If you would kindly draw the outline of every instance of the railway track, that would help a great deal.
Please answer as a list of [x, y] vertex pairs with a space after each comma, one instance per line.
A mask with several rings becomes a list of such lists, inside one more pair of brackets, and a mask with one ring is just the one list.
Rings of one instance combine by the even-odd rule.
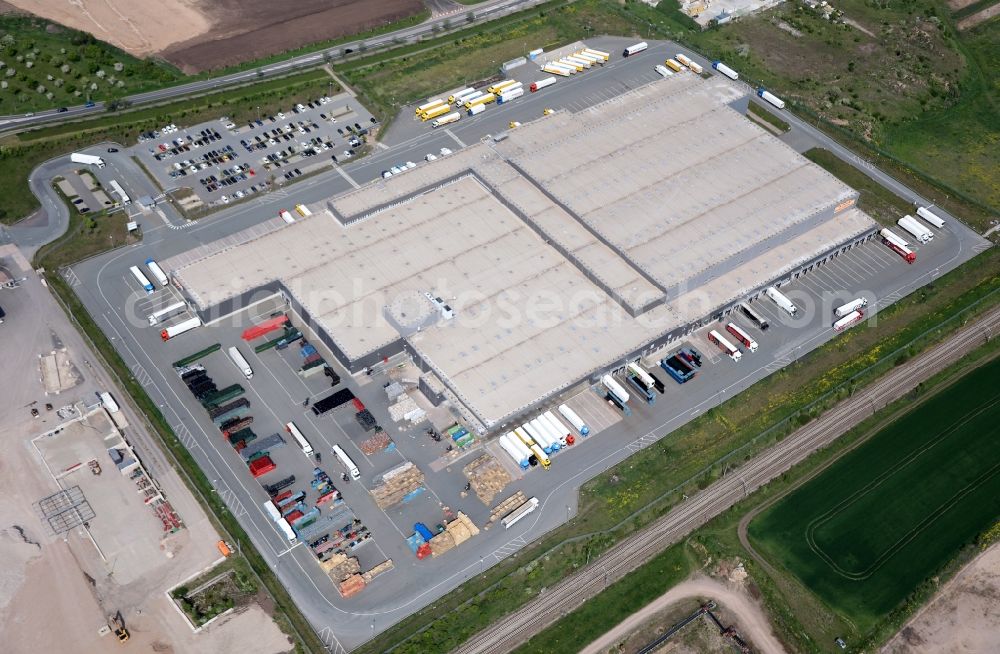
[[941, 364], [960, 358], [1000, 331], [1000, 306], [919, 356], [893, 369], [862, 392], [844, 401], [686, 501], [577, 572], [549, 588], [515, 612], [500, 619], [454, 650], [453, 654], [488, 654], [509, 652], [551, 623], [637, 568], [657, 554], [805, 459], [812, 453], [828, 445], [841, 435], [879, 409], [898, 399], [940, 370]]

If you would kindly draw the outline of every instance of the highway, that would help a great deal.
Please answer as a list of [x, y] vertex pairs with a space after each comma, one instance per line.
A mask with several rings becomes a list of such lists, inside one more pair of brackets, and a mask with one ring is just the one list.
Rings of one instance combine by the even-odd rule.
[[[123, 99], [134, 105], [156, 103], [196, 94], [221, 90], [227, 87], [288, 74], [299, 69], [319, 66], [327, 60], [336, 60], [363, 49], [369, 53], [384, 47], [413, 43], [430, 34], [438, 35], [445, 32], [445, 23], [463, 28], [468, 26], [466, 16], [473, 14], [473, 24], [483, 23], [540, 4], [546, 0], [491, 0], [480, 5], [471, 6], [459, 16], [431, 18], [421, 24], [372, 37], [301, 55], [282, 61], [247, 70], [129, 96]], [[105, 102], [95, 102], [92, 106], [76, 105], [60, 113], [57, 108], [26, 114], [0, 116], [0, 131], [18, 130], [52, 122], [60, 122], [105, 112]]]
[[577, 606], [600, 593], [608, 584], [616, 582], [668, 547], [802, 461], [817, 450], [825, 447], [879, 409], [902, 397], [917, 385], [937, 373], [945, 362], [956, 360], [981, 345], [1000, 329], [1000, 308], [995, 308], [980, 319], [958, 331], [942, 343], [891, 371], [860, 393], [846, 400], [731, 473], [695, 495], [648, 527], [622, 542], [586, 567], [550, 588], [541, 595], [479, 633], [455, 650], [455, 654], [484, 654], [509, 652], [542, 630], [568, 606]]

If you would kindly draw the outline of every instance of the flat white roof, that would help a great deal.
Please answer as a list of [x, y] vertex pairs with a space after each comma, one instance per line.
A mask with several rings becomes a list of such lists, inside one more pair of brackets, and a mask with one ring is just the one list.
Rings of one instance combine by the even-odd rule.
[[[391, 354], [386, 348], [404, 337], [452, 391], [489, 427], [663, 336], [784, 275], [829, 249], [872, 228], [872, 220], [852, 206], [855, 193], [726, 105], [742, 97], [738, 88], [718, 80], [679, 74], [578, 114], [559, 113], [522, 126], [498, 143], [480, 143], [387, 180], [381, 180], [329, 200], [330, 212], [314, 207], [314, 215], [287, 226], [274, 223], [169, 261], [194, 300], [204, 309], [279, 280], [352, 361], [372, 353]], [[441, 297], [456, 311], [454, 320], [442, 320], [423, 293]]]

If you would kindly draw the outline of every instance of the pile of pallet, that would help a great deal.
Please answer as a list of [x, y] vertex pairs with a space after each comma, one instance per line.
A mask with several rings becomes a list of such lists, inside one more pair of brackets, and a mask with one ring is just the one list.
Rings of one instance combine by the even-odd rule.
[[386, 449], [392, 441], [386, 432], [382, 431], [377, 433], [373, 436], [367, 439], [360, 444], [360, 448], [364, 454], [371, 455]]
[[415, 423], [423, 419], [426, 414], [423, 410], [419, 408], [414, 400], [406, 394], [400, 396], [397, 402], [388, 406], [390, 417], [394, 422], [399, 422], [405, 419]]
[[512, 480], [508, 472], [496, 458], [489, 454], [484, 454], [464, 467], [463, 472], [469, 480], [472, 488], [483, 503], [489, 506], [496, 495], [500, 493]]
[[370, 491], [378, 506], [383, 509], [399, 503], [408, 495], [424, 485], [424, 475], [413, 463], [407, 461], [391, 469], [382, 475], [380, 482]]
[[387, 559], [361, 575], [367, 583], [379, 575], [389, 571], [393, 569], [394, 565], [391, 559]]
[[461, 544], [479, 533], [479, 529], [464, 513], [459, 512], [455, 520], [447, 523], [444, 531], [430, 539], [429, 544], [433, 556], [438, 556]]

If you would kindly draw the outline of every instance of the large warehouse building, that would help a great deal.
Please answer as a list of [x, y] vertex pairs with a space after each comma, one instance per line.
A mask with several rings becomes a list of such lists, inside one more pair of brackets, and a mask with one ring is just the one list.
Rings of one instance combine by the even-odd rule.
[[499, 427], [543, 402], [625, 360], [658, 350], [772, 284], [783, 282], [844, 248], [871, 237], [876, 224], [855, 206], [857, 193], [742, 116], [748, 96], [724, 80], [677, 75], [576, 114], [557, 113], [392, 178], [334, 197], [307, 219], [288, 225], [276, 223], [175, 258], [165, 264], [204, 318], [235, 312], [265, 293], [282, 293], [346, 367], [356, 372], [402, 350], [411, 353], [436, 388], [485, 431]]

